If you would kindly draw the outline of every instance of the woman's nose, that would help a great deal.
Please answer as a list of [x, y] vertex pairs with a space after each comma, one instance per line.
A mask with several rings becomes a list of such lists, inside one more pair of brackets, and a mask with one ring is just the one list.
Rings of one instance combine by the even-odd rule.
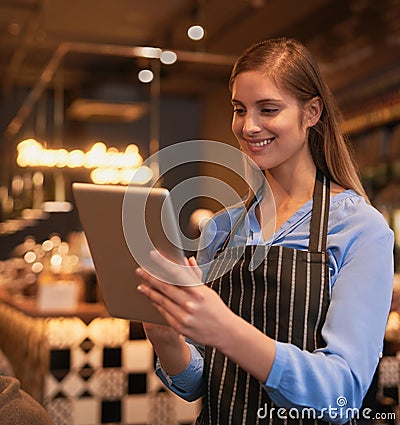
[[244, 118], [243, 125], [243, 133], [249, 135], [260, 132], [261, 130], [261, 126], [258, 120], [254, 117], [250, 115], [248, 115]]

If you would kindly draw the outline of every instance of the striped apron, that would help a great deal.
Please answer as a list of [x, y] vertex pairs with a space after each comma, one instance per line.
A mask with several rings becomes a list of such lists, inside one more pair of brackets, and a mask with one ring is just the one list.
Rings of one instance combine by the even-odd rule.
[[[329, 271], [326, 244], [330, 195], [329, 180], [318, 171], [314, 188], [309, 247], [307, 252], [280, 246], [267, 247], [260, 245], [254, 246], [227, 248], [229, 241], [237, 226], [231, 231], [214, 261], [207, 279], [211, 288], [215, 290], [230, 309], [264, 333], [275, 340], [296, 345], [303, 350], [313, 351], [326, 345], [321, 335], [321, 330], [324, 323], [329, 303]], [[291, 419], [288, 414], [286, 420], [272, 412], [271, 407], [277, 413], [278, 407], [274, 406], [260, 382], [239, 367], [213, 347], [206, 347], [204, 366], [206, 389], [203, 401], [203, 408], [196, 423], [200, 425], [235, 425], [321, 423], [326, 422], [306, 419]], [[213, 276], [221, 276], [214, 280]]]

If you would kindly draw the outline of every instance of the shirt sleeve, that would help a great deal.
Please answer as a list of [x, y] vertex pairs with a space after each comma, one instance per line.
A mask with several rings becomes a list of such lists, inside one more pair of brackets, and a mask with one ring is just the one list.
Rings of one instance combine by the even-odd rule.
[[351, 418], [347, 417], [352, 408], [360, 408], [365, 394], [368, 389], [381, 354], [385, 329], [389, 310], [393, 284], [393, 232], [379, 219], [377, 224], [371, 223], [367, 226], [355, 216], [344, 227], [342, 222], [337, 224], [340, 230], [336, 239], [342, 251], [336, 256], [338, 272], [332, 289], [330, 304], [322, 333], [327, 346], [312, 353], [302, 350], [291, 344], [276, 342], [276, 357], [265, 386], [270, 397], [276, 405], [288, 408], [295, 407], [311, 407], [327, 420], [342, 424]]
[[168, 375], [163, 369], [158, 359], [156, 365], [156, 373], [163, 383], [167, 387], [176, 394], [187, 401], [193, 401], [203, 396], [204, 392], [204, 386], [203, 371], [204, 361], [201, 348], [196, 346], [188, 341], [188, 344], [191, 355], [190, 363], [184, 371], [176, 375]]

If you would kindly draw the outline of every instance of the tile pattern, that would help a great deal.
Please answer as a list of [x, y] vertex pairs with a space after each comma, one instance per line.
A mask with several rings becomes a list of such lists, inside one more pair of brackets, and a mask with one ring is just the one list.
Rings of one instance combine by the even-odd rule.
[[150, 343], [146, 340], [141, 324], [113, 318], [101, 318], [95, 319], [87, 325], [77, 318], [62, 318], [60, 319], [48, 319], [45, 333], [50, 349], [50, 368], [45, 375], [43, 404], [57, 425], [89, 425], [110, 424], [139, 425], [180, 425], [193, 423], [200, 408], [200, 402], [187, 403], [164, 389], [154, 372], [154, 353]]

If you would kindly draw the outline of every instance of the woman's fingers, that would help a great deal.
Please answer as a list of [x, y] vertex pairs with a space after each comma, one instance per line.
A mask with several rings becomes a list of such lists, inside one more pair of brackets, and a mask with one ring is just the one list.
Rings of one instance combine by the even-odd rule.
[[163, 256], [157, 251], [153, 249], [150, 254], [151, 259], [166, 272], [168, 282], [174, 285], [185, 286], [194, 286], [202, 284], [201, 278], [201, 274], [197, 272], [192, 264], [186, 259], [185, 260], [186, 265], [177, 264], [171, 261], [167, 258]]
[[191, 266], [193, 270], [196, 274], [199, 279], [201, 280], [202, 278], [202, 272], [200, 268], [198, 267], [197, 262], [194, 256], [193, 256], [189, 258], [188, 262], [190, 266]]
[[168, 312], [162, 305], [154, 304], [153, 304], [157, 310], [161, 313], [166, 320], [169, 325], [177, 332], [181, 335], [182, 331], [181, 322], [173, 315]]
[[162, 281], [146, 272], [145, 270], [139, 268], [136, 272], [139, 276], [143, 278], [151, 288], [161, 293], [166, 297], [173, 301], [173, 303], [181, 306], [184, 310], [188, 310], [193, 303], [194, 302], [198, 302], [203, 299], [202, 292], [204, 286], [201, 282], [196, 285], [182, 286], [170, 284]]
[[[207, 291], [211, 290], [203, 284], [191, 286], [180, 286], [174, 285], [164, 282], [148, 273], [144, 270], [139, 268], [136, 273], [143, 279], [143, 283], [139, 284], [138, 290], [148, 298], [154, 306], [163, 316], [171, 327], [180, 334], [186, 335], [196, 328], [196, 323], [202, 323], [201, 315], [204, 314], [203, 309], [204, 301], [207, 297]], [[194, 276], [195, 273], [193, 269], [197, 267], [196, 262], [191, 259], [188, 268]]]
[[220, 341], [221, 335], [221, 325], [230, 320], [230, 316], [234, 314], [221, 299], [215, 291], [205, 285], [197, 286], [187, 286], [181, 287], [168, 284], [150, 276], [141, 270], [138, 275], [142, 274], [143, 280], [138, 289], [142, 293], [147, 297], [157, 310], [161, 313], [168, 323], [177, 333], [188, 337], [201, 344], [214, 346]]
[[146, 281], [148, 287], [153, 289], [174, 301], [174, 302], [179, 304], [182, 300], [182, 294], [180, 294], [178, 286], [174, 285], [164, 282], [157, 278], [153, 276], [144, 270], [140, 268], [136, 270], [137, 274]]
[[167, 296], [155, 289], [151, 287], [146, 284], [140, 284], [138, 287], [138, 291], [143, 294], [151, 301], [153, 305], [164, 317], [167, 321], [169, 325], [173, 327], [177, 332], [182, 333], [183, 329], [182, 325], [186, 323], [188, 319], [188, 313], [186, 310], [186, 304], [180, 304], [175, 302]]

